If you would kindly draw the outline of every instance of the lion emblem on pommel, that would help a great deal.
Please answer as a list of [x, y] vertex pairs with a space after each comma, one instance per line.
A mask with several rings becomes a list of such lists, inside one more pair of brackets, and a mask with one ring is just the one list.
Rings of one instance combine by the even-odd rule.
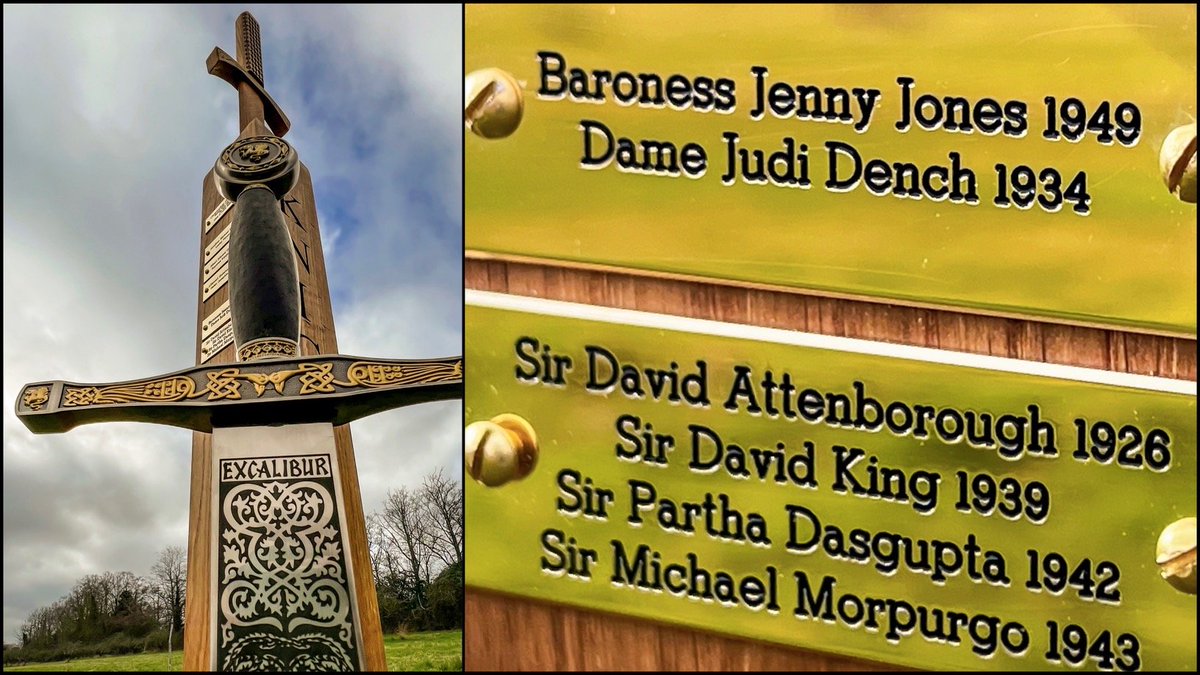
[[271, 146], [267, 143], [253, 143], [242, 147], [239, 152], [242, 159], [248, 161], [256, 163], [260, 162], [270, 154]]

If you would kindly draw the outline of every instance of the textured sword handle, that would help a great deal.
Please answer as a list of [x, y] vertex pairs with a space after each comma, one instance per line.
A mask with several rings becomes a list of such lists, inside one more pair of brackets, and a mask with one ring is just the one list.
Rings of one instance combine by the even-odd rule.
[[279, 205], [279, 198], [264, 186], [255, 186], [242, 192], [236, 203], [229, 246], [229, 299], [232, 316], [233, 335], [239, 361], [294, 357], [299, 353], [300, 314], [299, 278], [290, 235]]
[[265, 85], [262, 60], [260, 27], [254, 17], [248, 12], [243, 12], [236, 19], [236, 53], [237, 59], [246, 71], [254, 77], [260, 84]]

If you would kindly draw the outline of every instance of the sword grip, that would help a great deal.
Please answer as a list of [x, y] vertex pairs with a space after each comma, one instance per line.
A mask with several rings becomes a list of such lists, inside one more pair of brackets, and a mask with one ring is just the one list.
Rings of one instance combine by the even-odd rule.
[[299, 282], [292, 241], [275, 194], [269, 188], [256, 186], [245, 190], [238, 196], [231, 232], [229, 255], [229, 287], [234, 339], [240, 361], [246, 361], [264, 358], [283, 358], [298, 355], [300, 308]]

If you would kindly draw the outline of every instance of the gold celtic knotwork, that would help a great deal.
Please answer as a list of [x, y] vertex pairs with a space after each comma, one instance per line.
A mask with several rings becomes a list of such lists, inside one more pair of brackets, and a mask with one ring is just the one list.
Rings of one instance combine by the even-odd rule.
[[208, 387], [197, 395], [208, 394], [208, 400], [242, 399], [239, 379], [251, 382], [257, 396], [261, 398], [269, 385], [279, 395], [286, 395], [284, 388], [288, 379], [303, 373], [299, 395], [319, 392], [330, 393], [335, 390], [329, 383], [333, 382], [332, 363], [302, 364], [299, 369], [281, 370], [268, 373], [254, 372], [243, 373], [240, 368], [227, 368], [217, 372], [207, 372]]
[[195, 383], [190, 377], [180, 376], [174, 376], [147, 381], [102, 387], [65, 388], [63, 402], [64, 407], [141, 402], [171, 402], [193, 397], [195, 390]]
[[355, 385], [372, 387], [377, 386], [383, 386], [403, 381], [407, 373], [401, 366], [390, 364], [358, 362], [351, 365], [346, 373], [349, 381]]
[[[202, 373], [207, 381], [203, 390], [197, 391], [197, 382], [192, 376], [176, 375], [138, 382], [106, 386], [65, 386], [62, 401], [63, 408], [139, 402], [161, 403], [206, 397], [208, 401], [242, 400], [241, 380], [250, 381], [258, 398], [262, 397], [270, 387], [280, 396], [289, 396], [285, 386], [291, 378], [298, 376], [298, 389], [289, 395], [301, 396], [337, 393], [338, 387], [375, 389], [411, 385], [458, 381], [462, 379], [462, 360], [451, 362], [397, 363], [361, 361], [350, 364], [346, 371], [347, 381], [337, 380], [335, 373], [336, 361], [299, 363], [296, 368], [264, 372], [245, 372], [238, 366]], [[26, 387], [21, 400], [25, 406], [35, 411], [42, 409], [49, 400], [50, 388], [45, 386]], [[259, 343], [270, 349], [269, 343]]]
[[162, 401], [173, 401], [188, 397], [195, 392], [195, 382], [189, 377], [175, 377], [167, 379], [159, 380], [146, 383], [143, 388], [141, 395], [145, 400]]
[[49, 400], [49, 387], [41, 386], [43, 387], [29, 387], [24, 393], [22, 400], [25, 406], [35, 411], [40, 410], [43, 405]]
[[419, 363], [399, 364], [379, 362], [354, 362], [347, 370], [347, 382], [336, 381], [335, 384], [343, 386], [357, 386], [374, 388], [405, 384], [432, 383], [461, 379], [461, 360], [451, 364], [441, 363]]
[[208, 383], [205, 391], [200, 394], [208, 393], [208, 400], [241, 399], [240, 384], [237, 380], [240, 371], [236, 368], [230, 368], [215, 372], [206, 372]]
[[91, 386], [86, 388], [67, 388], [64, 393], [63, 406], [84, 406], [93, 404], [99, 394], [99, 389]]
[[[256, 391], [256, 395], [260, 397], [265, 392], [266, 386], [270, 381], [269, 375], [260, 373], [243, 373], [236, 376], [250, 381]], [[275, 387], [278, 389], [278, 385]]]
[[239, 360], [246, 361], [267, 357], [275, 358], [297, 356], [297, 344], [289, 340], [268, 339], [250, 343], [240, 347], [238, 351]]
[[283, 394], [283, 386], [286, 381], [292, 377], [302, 372], [304, 368], [298, 369], [272, 372], [267, 377], [268, 381], [274, 386], [276, 393]]
[[322, 363], [320, 364], [304, 364], [300, 367], [303, 372], [299, 380], [301, 386], [299, 394], [303, 395], [311, 393], [331, 393], [335, 391], [334, 383], [335, 378], [332, 372], [333, 363]]
[[248, 380], [253, 384], [258, 397], [264, 393], [268, 384], [272, 385], [276, 393], [283, 394], [283, 387], [287, 380], [299, 373], [303, 371], [299, 369], [287, 370], [277, 371], [270, 373], [246, 373], [236, 376]]

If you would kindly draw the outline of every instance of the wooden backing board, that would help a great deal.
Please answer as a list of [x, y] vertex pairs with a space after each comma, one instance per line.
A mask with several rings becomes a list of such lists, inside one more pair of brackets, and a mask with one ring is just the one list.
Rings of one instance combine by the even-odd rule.
[[[1196, 341], [1192, 340], [857, 301], [815, 297], [791, 292], [747, 289], [700, 282], [674, 280], [529, 263], [468, 259], [465, 266], [466, 288], [705, 319], [936, 348], [1187, 380], [1196, 380]], [[468, 588], [467, 592], [464, 643], [467, 670], [891, 670], [889, 666], [820, 653], [818, 649], [791, 649], [518, 598]]]

